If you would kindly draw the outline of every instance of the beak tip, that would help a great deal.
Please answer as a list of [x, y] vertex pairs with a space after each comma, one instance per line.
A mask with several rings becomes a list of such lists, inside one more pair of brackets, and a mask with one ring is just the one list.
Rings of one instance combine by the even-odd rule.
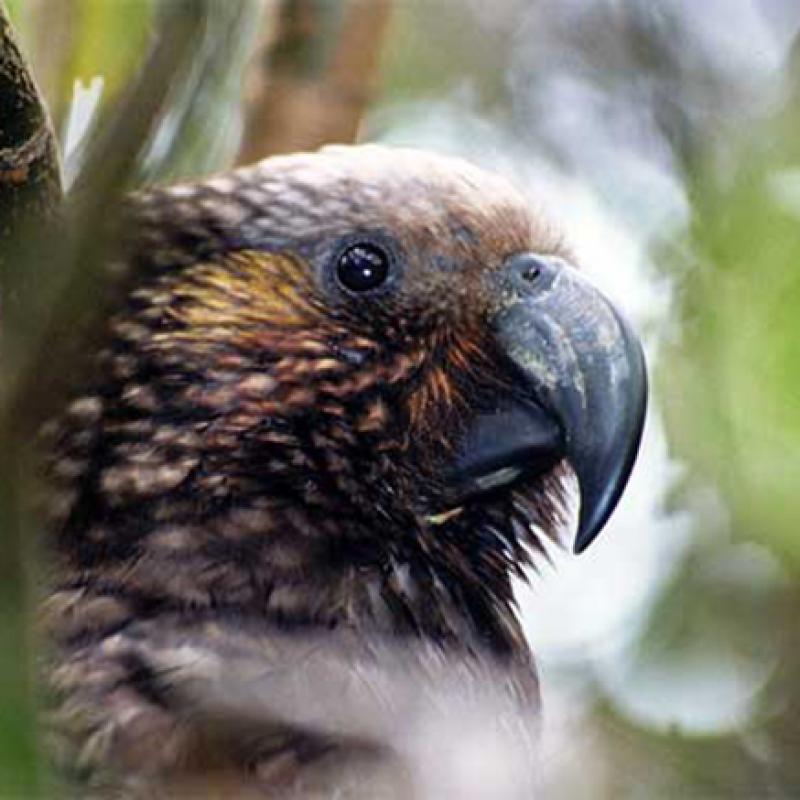
[[606, 520], [596, 520], [586, 521], [581, 519], [575, 539], [573, 547], [573, 551], [575, 555], [580, 555], [589, 547], [605, 525]]
[[580, 507], [579, 520], [573, 548], [574, 554], [580, 554], [586, 550], [605, 527], [620, 501], [635, 465], [641, 444], [647, 412], [647, 378], [642, 354], [639, 362], [641, 370], [635, 382], [639, 389], [638, 393], [632, 393], [636, 400], [631, 409], [629, 421], [624, 427], [627, 432], [625, 446], [613, 447], [609, 453], [617, 453], [616, 457], [610, 454], [608, 459], [598, 459], [598, 463], [578, 462], [576, 471], [580, 493]]

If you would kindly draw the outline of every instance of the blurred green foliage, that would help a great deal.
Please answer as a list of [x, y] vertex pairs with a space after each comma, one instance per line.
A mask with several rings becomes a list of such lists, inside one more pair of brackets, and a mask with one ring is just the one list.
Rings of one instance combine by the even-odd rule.
[[147, 47], [157, 6], [156, 0], [67, 0], [55, 3], [50, 0], [17, 0], [8, 4], [10, 12], [18, 28], [59, 132], [63, 135], [63, 128], [76, 81], [87, 84], [95, 77], [102, 76], [104, 94], [107, 100], [114, 99], [127, 84], [135, 70], [140, 67]]
[[[687, 243], [693, 263], [680, 273], [679, 340], [670, 352], [659, 378], [675, 449], [690, 459], [700, 477], [712, 481], [722, 490], [740, 536], [761, 541], [782, 557], [782, 562], [793, 571], [800, 570], [800, 323], [800, 167], [794, 154], [796, 123], [800, 121], [800, 112], [792, 108], [791, 114], [767, 121], [736, 145], [724, 171], [710, 167], [692, 176], [693, 220]], [[788, 129], [787, 117], [795, 123]]]
[[[725, 520], [695, 517], [696, 541], [686, 561], [664, 592], [638, 649], [641, 659], [658, 659], [661, 665], [685, 663], [698, 646], [727, 670], [757, 666], [766, 682], [753, 697], [749, 717], [727, 733], [704, 736], [655, 736], [644, 729], [636, 733], [636, 751], [616, 767], [621, 774], [641, 775], [646, 764], [665, 765], [646, 797], [795, 797], [800, 785], [800, 691], [796, 680], [800, 664], [800, 490], [800, 164], [796, 133], [800, 115], [796, 91], [788, 92], [779, 108], [746, 129], [737, 128], [710, 143], [685, 176], [692, 211], [689, 229], [665, 248], [659, 260], [677, 284], [673, 334], [656, 379], [673, 451], [690, 469], [684, 480], [684, 498], [701, 486], [714, 486], [724, 502]], [[604, 717], [628, 728], [628, 744], [635, 729], [609, 710]], [[725, 576], [725, 565], [737, 551], [739, 564]], [[763, 575], [765, 553], [775, 557], [767, 572], [778, 574]], [[629, 789], [623, 796], [642, 796]]]
[[65, 77], [74, 76], [86, 82], [96, 75], [103, 75], [106, 91], [110, 97], [116, 96], [129, 80], [133, 70], [141, 66], [151, 26], [154, 4], [151, 0], [82, 0], [75, 4], [74, 14], [77, 22], [72, 49], [72, 59]]
[[[401, 0], [394, 5], [392, 34], [388, 42], [384, 68], [384, 99], [394, 103], [440, 99], [452, 91], [467, 85], [477, 95], [481, 108], [488, 113], [498, 113], [508, 93], [502, 61], [498, 56], [507, 47], [508, 27], [501, 24], [497, 30], [476, 26], [474, 17], [461, 9], [451, 0], [436, 3], [429, 0]], [[457, 42], [458, 46], [441, 46], [444, 36], [450, 44]], [[442, 37], [426, 35], [429, 31], [441, 31]], [[498, 21], [502, 22], [503, 14], [496, 14]]]

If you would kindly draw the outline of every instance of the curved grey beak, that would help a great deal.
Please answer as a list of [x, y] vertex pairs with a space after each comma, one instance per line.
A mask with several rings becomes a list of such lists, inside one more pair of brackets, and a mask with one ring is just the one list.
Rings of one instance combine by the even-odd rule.
[[493, 321], [497, 342], [518, 370], [534, 401], [556, 420], [562, 435], [559, 449], [577, 475], [580, 494], [580, 514], [574, 549], [578, 553], [586, 549], [607, 522], [625, 487], [639, 449], [647, 401], [647, 377], [642, 347], [630, 327], [612, 304], [579, 273], [559, 260], [524, 253], [511, 258], [501, 271], [501, 302]]

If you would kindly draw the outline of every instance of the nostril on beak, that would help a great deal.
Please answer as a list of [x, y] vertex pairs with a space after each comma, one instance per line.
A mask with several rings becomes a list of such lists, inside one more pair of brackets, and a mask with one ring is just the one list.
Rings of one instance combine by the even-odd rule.
[[507, 274], [518, 289], [526, 293], [544, 288], [547, 283], [547, 276], [553, 277], [557, 271], [557, 266], [544, 257], [531, 253], [521, 253], [510, 258], [506, 265]]

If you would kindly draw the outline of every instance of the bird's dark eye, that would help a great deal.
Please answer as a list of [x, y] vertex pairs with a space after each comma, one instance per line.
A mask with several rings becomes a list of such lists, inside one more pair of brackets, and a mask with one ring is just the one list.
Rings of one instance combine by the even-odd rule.
[[367, 242], [352, 245], [342, 252], [336, 265], [336, 274], [338, 282], [346, 289], [355, 293], [362, 293], [373, 290], [381, 286], [389, 278], [390, 264], [389, 256], [386, 251], [377, 245]]

